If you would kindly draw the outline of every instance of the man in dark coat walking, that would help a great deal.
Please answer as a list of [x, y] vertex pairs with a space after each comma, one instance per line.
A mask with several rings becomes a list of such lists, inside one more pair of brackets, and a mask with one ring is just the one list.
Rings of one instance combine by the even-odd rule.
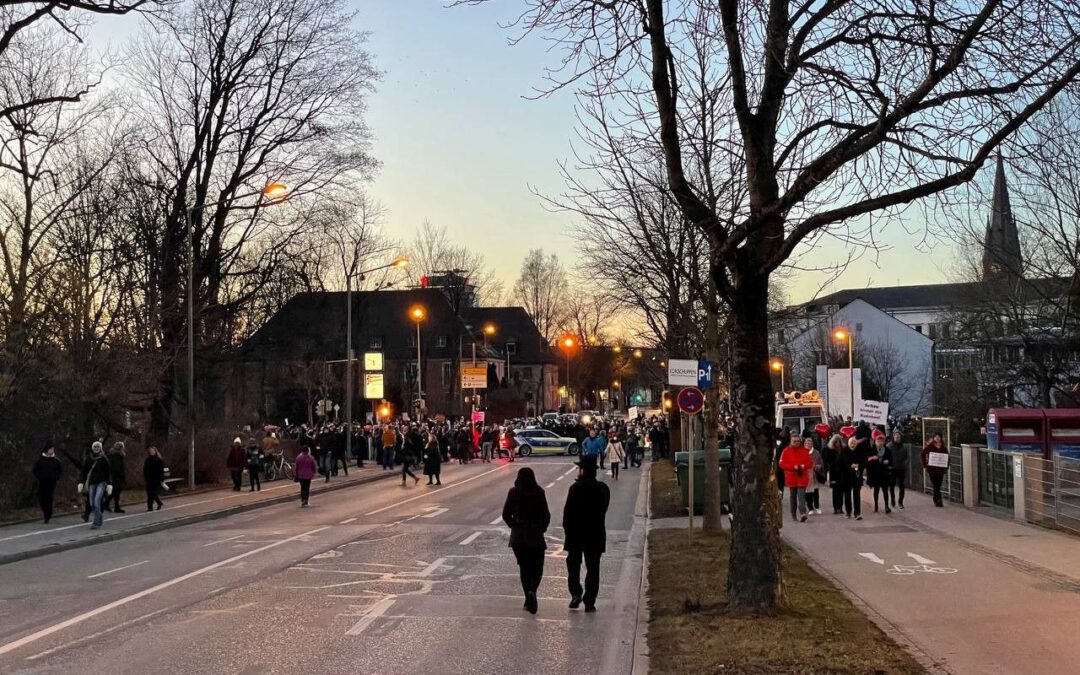
[[[581, 456], [578, 461], [579, 473], [577, 480], [569, 489], [564, 509], [563, 523], [564, 533], [564, 548], [567, 553], [568, 586], [571, 597], [570, 608], [575, 609], [584, 601], [586, 612], [594, 612], [600, 584], [600, 562], [602, 554], [606, 551], [606, 537], [605, 520], [610, 498], [610, 493], [607, 485], [597, 480], [596, 456]], [[582, 558], [584, 558], [586, 569], [585, 585], [583, 590], [580, 580]]]

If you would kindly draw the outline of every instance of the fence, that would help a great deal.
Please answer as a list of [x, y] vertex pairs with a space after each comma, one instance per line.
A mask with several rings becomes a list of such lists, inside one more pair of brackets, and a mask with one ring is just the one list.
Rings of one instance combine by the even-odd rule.
[[1056, 456], [1049, 460], [1039, 456], [1025, 455], [1023, 459], [1023, 476], [1025, 495], [1025, 517], [1030, 522], [1047, 527], [1061, 529], [1074, 534], [1080, 534], [1080, 460]]

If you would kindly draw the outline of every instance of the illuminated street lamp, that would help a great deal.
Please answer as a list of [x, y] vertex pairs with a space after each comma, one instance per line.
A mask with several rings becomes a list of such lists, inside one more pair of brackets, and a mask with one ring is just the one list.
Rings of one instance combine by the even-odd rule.
[[568, 407], [574, 407], [570, 393], [571, 389], [570, 358], [571, 352], [577, 343], [576, 339], [571, 335], [565, 335], [560, 339], [559, 344], [564, 350], [566, 358], [567, 378], [567, 389]]
[[[207, 208], [222, 205], [221, 201], [198, 204], [185, 209], [187, 230], [187, 321], [188, 361], [188, 411], [190, 426], [188, 461], [188, 483], [190, 490], [195, 488], [195, 442], [196, 428], [194, 384], [194, 263], [194, 214]], [[253, 208], [280, 203], [288, 197], [288, 187], [282, 182], [269, 182], [260, 190], [232, 197], [229, 202], [255, 197], [259, 198]]]
[[785, 370], [784, 364], [782, 360], [778, 358], [774, 358], [769, 365], [774, 372], [779, 372], [781, 385], [780, 390], [782, 394], [785, 390], [785, 382], [784, 378]]
[[641, 349], [634, 349], [633, 354], [634, 358], [638, 359], [642, 359], [643, 353]]
[[855, 399], [854, 398], [855, 394], [853, 360], [853, 336], [850, 331], [841, 327], [837, 327], [833, 332], [832, 337], [839, 342], [847, 341], [848, 354], [850, 383], [851, 421], [854, 422]]
[[[422, 377], [421, 354], [421, 339], [420, 328], [421, 324], [426, 317], [426, 309], [421, 305], [413, 305], [408, 311], [409, 318], [416, 324], [416, 341], [417, 381], [417, 395], [416, 397], [418, 408], [422, 400]], [[419, 408], [417, 411], [418, 418], [420, 413]]]

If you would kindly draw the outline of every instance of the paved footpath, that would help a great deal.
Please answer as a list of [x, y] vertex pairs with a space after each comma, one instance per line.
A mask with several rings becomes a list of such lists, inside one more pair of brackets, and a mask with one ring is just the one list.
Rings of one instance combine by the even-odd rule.
[[[1080, 623], [1080, 538], [1001, 519], [955, 505], [935, 509], [927, 496], [908, 492], [906, 510], [875, 514], [871, 503], [864, 498], [862, 522], [827, 513], [802, 524], [786, 519], [781, 536], [808, 560], [864, 605], [864, 610], [892, 636], [918, 654], [932, 672], [988, 675], [993, 673], [1054, 675], [1079, 672], [1080, 644], [1075, 632]], [[822, 502], [831, 505], [830, 495], [822, 493]]]
[[[259, 492], [250, 492], [246, 483], [240, 492], [227, 488], [171, 496], [167, 493], [162, 496], [165, 506], [160, 510], [147, 512], [143, 503], [127, 505], [125, 514], [105, 513], [105, 522], [101, 530], [91, 530], [79, 515], [57, 516], [47, 526], [39, 521], [26, 522], [0, 527], [0, 564], [46, 555], [61, 551], [226, 516], [298, 498], [298, 485], [291, 480], [264, 481]], [[340, 474], [327, 483], [320, 477], [312, 483], [313, 495], [328, 490], [335, 490], [376, 480], [397, 476], [399, 472], [381, 471], [374, 463], [369, 463], [362, 469], [351, 467], [347, 477]]]

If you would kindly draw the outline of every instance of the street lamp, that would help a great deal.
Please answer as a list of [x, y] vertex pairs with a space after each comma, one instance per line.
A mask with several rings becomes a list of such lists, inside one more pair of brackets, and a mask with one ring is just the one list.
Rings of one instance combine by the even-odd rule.
[[[351, 280], [354, 273], [350, 270], [346, 270], [347, 306], [347, 343], [346, 366], [346, 456], [352, 458], [352, 441], [353, 379], [352, 314], [352, 287]], [[365, 275], [378, 271], [391, 268], [402, 269], [408, 267], [410, 261], [405, 257], [398, 257], [389, 263], [355, 273], [360, 280], [364, 279]]]
[[854, 398], [855, 394], [853, 360], [853, 336], [851, 332], [843, 327], [834, 329], [832, 337], [839, 342], [847, 341], [848, 352], [849, 370], [850, 382], [851, 422], [854, 422], [855, 400]]
[[572, 405], [571, 388], [570, 361], [570, 356], [571, 350], [576, 346], [576, 341], [574, 337], [570, 335], [567, 335], [560, 339], [560, 345], [564, 350], [566, 358], [567, 378], [567, 387], [568, 407], [577, 407]]
[[[186, 208], [187, 246], [188, 263], [187, 268], [187, 328], [188, 356], [188, 409], [190, 428], [188, 460], [188, 486], [193, 490], [195, 486], [195, 441], [196, 429], [194, 379], [195, 360], [194, 351], [194, 213], [224, 203], [220, 200], [213, 202], [206, 202]], [[279, 203], [288, 197], [288, 187], [282, 182], [270, 182], [260, 190], [232, 197], [229, 202], [255, 197], [260, 198], [253, 208], [258, 208], [263, 205], [263, 197], [267, 200], [267, 205]]]
[[420, 326], [422, 322], [426, 317], [426, 309], [420, 305], [414, 305], [408, 310], [409, 317], [416, 323], [416, 346], [417, 350], [416, 354], [417, 364], [417, 416], [419, 417], [420, 410], [419, 410], [422, 399], [422, 379]]
[[785, 369], [783, 361], [778, 358], [774, 358], [769, 365], [774, 372], [779, 372], [781, 385], [780, 390], [782, 394], [785, 392], [785, 381], [784, 377]]
[[633, 354], [634, 358], [639, 359], [643, 358], [643, 353], [641, 349], [634, 349]]

